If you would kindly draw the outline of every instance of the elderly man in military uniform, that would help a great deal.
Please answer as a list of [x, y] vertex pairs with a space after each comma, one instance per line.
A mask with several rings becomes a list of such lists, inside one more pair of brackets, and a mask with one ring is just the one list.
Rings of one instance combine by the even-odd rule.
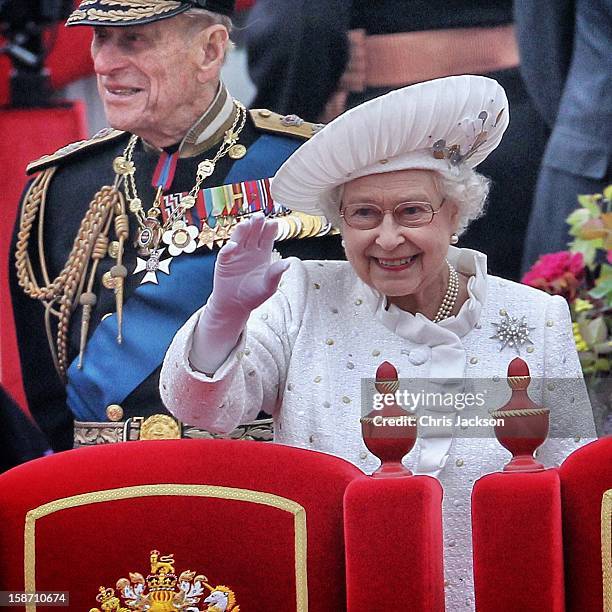
[[92, 53], [99, 91], [110, 126], [86, 142], [73, 143], [28, 165], [28, 173], [34, 176], [25, 190], [12, 248], [11, 284], [24, 381], [30, 410], [56, 450], [66, 449], [76, 445], [152, 437], [202, 436], [206, 434], [170, 419], [158, 393], [158, 371], [173, 334], [210, 294], [216, 249], [227, 240], [235, 223], [257, 210], [278, 217], [279, 250], [311, 258], [337, 257], [338, 244], [325, 219], [301, 216], [279, 208], [270, 197], [268, 179], [301, 142], [320, 128], [293, 115], [281, 116], [264, 109], [249, 111], [229, 94], [220, 79], [220, 71], [229, 46], [233, 0], [83, 0], [67, 21], [67, 26], [94, 26]]

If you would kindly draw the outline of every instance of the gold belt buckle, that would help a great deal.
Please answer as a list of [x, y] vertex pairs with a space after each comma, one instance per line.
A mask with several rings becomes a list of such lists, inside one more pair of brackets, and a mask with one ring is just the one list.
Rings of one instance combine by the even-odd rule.
[[127, 421], [124, 430], [124, 437], [126, 440], [132, 438], [128, 435], [132, 425], [134, 425], [137, 431], [137, 435], [136, 439], [141, 440], [180, 439], [182, 436], [181, 426], [179, 422], [171, 416], [163, 414], [155, 414], [148, 417], [133, 417]]

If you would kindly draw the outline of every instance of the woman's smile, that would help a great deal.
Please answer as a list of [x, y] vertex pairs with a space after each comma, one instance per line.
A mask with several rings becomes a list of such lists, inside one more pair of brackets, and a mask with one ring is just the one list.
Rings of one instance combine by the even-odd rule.
[[428, 223], [415, 227], [401, 225], [393, 214], [385, 214], [378, 225], [369, 229], [360, 229], [348, 224], [343, 218], [342, 231], [347, 259], [361, 280], [384, 295], [401, 308], [434, 317], [447, 289], [448, 271], [446, 260], [450, 239], [457, 226], [457, 209], [455, 203], [449, 200], [442, 208], [445, 194], [440, 192], [433, 171], [411, 169], [364, 176], [344, 184], [343, 205], [354, 207], [358, 204], [380, 207], [381, 211], [395, 211], [402, 202], [430, 202], [433, 213]]
[[384, 270], [392, 272], [397, 272], [405, 270], [411, 267], [416, 261], [420, 254], [415, 254], [411, 256], [399, 258], [384, 258], [372, 257], [373, 262], [379, 267]]

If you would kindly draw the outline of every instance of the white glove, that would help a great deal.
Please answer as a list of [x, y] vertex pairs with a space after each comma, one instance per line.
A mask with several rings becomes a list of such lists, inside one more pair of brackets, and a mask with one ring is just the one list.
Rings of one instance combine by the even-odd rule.
[[273, 245], [277, 230], [275, 222], [266, 221], [263, 214], [258, 214], [238, 224], [230, 240], [219, 252], [215, 267], [213, 290], [195, 328], [189, 360], [192, 366], [200, 372], [212, 374], [222, 365], [238, 342], [251, 312], [272, 296], [276, 291], [282, 275], [290, 265], [286, 260], [271, 262]]

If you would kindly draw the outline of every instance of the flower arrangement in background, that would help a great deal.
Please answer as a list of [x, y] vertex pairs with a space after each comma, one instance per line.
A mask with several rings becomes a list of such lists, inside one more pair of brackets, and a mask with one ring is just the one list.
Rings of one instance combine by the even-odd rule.
[[562, 295], [569, 303], [573, 321], [574, 335], [584, 375], [608, 372], [612, 369], [612, 184], [600, 194], [578, 196], [580, 207], [569, 215], [567, 219], [573, 239], [568, 250], [542, 256], [523, 277], [522, 282], [555, 295]]
[[573, 239], [569, 245], [569, 250], [543, 255], [522, 278], [523, 283], [543, 290], [550, 294], [563, 296], [569, 303], [572, 317], [574, 336], [583, 372], [590, 384], [591, 397], [594, 407], [598, 400], [595, 394], [603, 392], [601, 399], [603, 414], [602, 433], [612, 433], [612, 409], [608, 385], [597, 384], [609, 379], [612, 366], [612, 184], [600, 194], [578, 196], [580, 207], [569, 215], [567, 219]]

